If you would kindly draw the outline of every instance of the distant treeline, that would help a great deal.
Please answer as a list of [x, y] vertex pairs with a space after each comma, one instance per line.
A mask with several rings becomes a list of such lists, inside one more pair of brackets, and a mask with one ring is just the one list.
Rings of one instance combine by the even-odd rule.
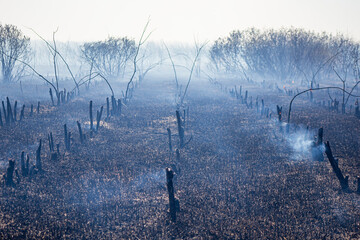
[[358, 60], [359, 58], [359, 42], [355, 41], [350, 38], [340, 34], [334, 35], [327, 33], [317, 33], [297, 28], [282, 28], [278, 30], [272, 29], [262, 30], [254, 28], [250, 28], [245, 30], [231, 32], [229, 36], [223, 37], [215, 41], [210, 50], [210, 57], [214, 67], [218, 71], [224, 71], [232, 73], [241, 74], [245, 79], [256, 78], [270, 79], [278, 81], [287, 82], [300, 81], [310, 83], [315, 83], [318, 79], [327, 78], [338, 75], [343, 78], [351, 78], [355, 79], [359, 74]]

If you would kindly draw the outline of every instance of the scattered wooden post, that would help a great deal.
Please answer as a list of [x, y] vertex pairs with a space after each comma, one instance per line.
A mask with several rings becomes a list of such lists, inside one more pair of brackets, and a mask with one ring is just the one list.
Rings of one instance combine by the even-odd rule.
[[30, 112], [30, 116], [34, 115], [33, 114], [33, 104], [31, 104]]
[[90, 122], [90, 130], [93, 131], [93, 120], [92, 107], [93, 103], [91, 99], [89, 108]]
[[330, 146], [329, 142], [328, 140], [325, 144], [325, 152], [334, 171], [340, 183], [342, 190], [346, 190], [349, 188], [348, 181], [348, 176], [344, 177], [339, 167], [337, 162], [333, 156]]
[[173, 181], [174, 173], [170, 168], [166, 168], [167, 186], [168, 193], [169, 197], [169, 204], [171, 220], [174, 222], [176, 222], [176, 206], [174, 190]]
[[170, 155], [172, 152], [172, 144], [171, 133], [171, 129], [169, 128], [167, 128], [168, 135], [169, 145]]
[[360, 177], [357, 177], [357, 194], [360, 194]]
[[40, 171], [42, 171], [41, 156], [41, 149], [42, 141], [40, 138], [39, 145], [39, 146], [36, 152], [36, 168]]
[[178, 127], [178, 130], [180, 142], [180, 147], [181, 149], [184, 145], [184, 129], [182, 125], [180, 114], [178, 110], [176, 110], [176, 115]]
[[40, 114], [40, 101], [38, 101], [37, 108], [37, 113]]
[[15, 161], [11, 160], [9, 160], [9, 165], [7, 169], [7, 171], [5, 177], [5, 182], [6, 186], [13, 186], [14, 184], [13, 180], [13, 176], [15, 168]]

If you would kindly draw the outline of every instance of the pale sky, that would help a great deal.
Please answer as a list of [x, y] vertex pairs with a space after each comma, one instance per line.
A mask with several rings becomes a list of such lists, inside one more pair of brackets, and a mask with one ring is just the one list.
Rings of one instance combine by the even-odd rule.
[[166, 42], [193, 42], [194, 38], [200, 41], [208, 40], [212, 41], [229, 34], [234, 29], [244, 29], [250, 27], [267, 28], [271, 27], [276, 28], [293, 26], [318, 31], [325, 31], [333, 33], [341, 32], [360, 40], [360, 0], [223, 0], [219, 1], [203, 0], [183, 0], [179, 1], [171, 0], [100, 0], [0, 0], [0, 22], [18, 26], [24, 33], [32, 38], [36, 38], [26, 27], [32, 28], [45, 38], [50, 39], [54, 30], [58, 27], [57, 39], [61, 41], [85, 41], [102, 40], [110, 36], [122, 37], [126, 36], [138, 39], [148, 18], [151, 18], [150, 30], [154, 30], [150, 40], [162, 40]]

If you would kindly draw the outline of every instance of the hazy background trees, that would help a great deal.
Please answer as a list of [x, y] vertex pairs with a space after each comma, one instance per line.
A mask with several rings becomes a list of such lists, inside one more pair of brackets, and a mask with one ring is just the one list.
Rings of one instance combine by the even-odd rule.
[[135, 53], [135, 41], [126, 37], [118, 38], [110, 37], [104, 41], [90, 42], [84, 43], [81, 47], [81, 56], [89, 66], [90, 72], [95, 71], [100, 73], [104, 76], [108, 78], [118, 78], [122, 76], [125, 72], [127, 65], [134, 55]]
[[282, 28], [278, 30], [270, 29], [262, 30], [254, 28], [249, 29], [234, 31], [227, 36], [217, 39], [212, 46], [209, 55], [215, 70], [232, 73], [246, 79], [273, 80], [279, 82], [292, 82], [305, 83], [311, 85], [317, 84], [319, 79], [327, 79], [334, 77], [333, 67], [339, 70], [345, 79], [353, 69], [355, 58], [355, 52], [359, 50], [358, 43], [351, 39], [342, 35], [333, 35], [326, 33], [317, 33], [297, 28]]
[[16, 26], [7, 24], [4, 25], [0, 24], [0, 50], [1, 72], [2, 83], [9, 83], [17, 80], [23, 76], [25, 68], [26, 67], [17, 60], [29, 61], [30, 55], [30, 38], [26, 37]]

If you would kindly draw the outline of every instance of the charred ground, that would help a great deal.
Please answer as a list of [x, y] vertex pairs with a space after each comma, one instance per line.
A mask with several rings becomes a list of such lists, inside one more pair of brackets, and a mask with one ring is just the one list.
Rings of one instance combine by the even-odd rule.
[[[354, 192], [346, 193], [342, 191], [326, 157], [324, 162], [312, 161], [310, 152], [293, 150], [289, 135], [279, 129], [274, 110], [277, 105], [282, 105], [286, 109], [291, 97], [272, 90], [263, 90], [258, 86], [248, 87], [250, 97], [264, 99], [272, 115], [267, 117], [260, 114], [255, 107], [249, 108], [238, 100], [230, 96], [229, 92], [204, 83], [192, 86], [196, 90], [190, 91], [187, 100], [189, 115], [185, 122], [185, 140], [190, 141], [180, 152], [180, 161], [175, 163], [175, 152], [169, 154], [167, 128], [171, 128], [174, 149], [178, 147], [178, 139], [174, 105], [172, 101], [173, 90], [170, 83], [145, 82], [137, 89], [133, 98], [123, 109], [122, 115], [102, 121], [99, 131], [91, 137], [89, 133], [89, 100], [94, 101], [94, 110], [106, 105], [106, 95], [87, 94], [59, 107], [50, 106], [50, 101], [42, 102], [40, 113], [9, 126], [0, 128], [1, 143], [2, 173], [6, 172], [8, 160], [15, 160], [18, 169], [22, 150], [29, 154], [33, 163], [39, 139], [43, 139], [42, 160], [44, 170], [29, 177], [20, 177], [20, 182], [11, 187], [2, 186], [0, 193], [0, 235], [3, 239], [26, 238], [30, 239], [49, 238], [78, 239], [162, 239], [185, 238], [242, 239], [360, 239], [360, 197]], [[314, 103], [305, 98], [299, 98], [294, 106], [292, 122], [298, 126], [298, 132], [310, 126], [309, 140], [319, 127], [324, 127], [324, 139], [330, 141], [335, 155], [344, 174], [350, 176], [350, 188], [356, 190], [356, 177], [360, 175], [359, 149], [358, 145], [360, 133], [359, 120], [351, 114], [342, 115]], [[178, 170], [174, 182], [175, 194], [181, 204], [176, 223], [170, 221], [166, 183], [165, 168], [175, 166]], [[53, 132], [55, 142], [60, 144], [60, 157], [51, 161], [47, 138], [48, 132]], [[72, 133], [70, 151], [65, 151], [63, 126], [65, 122]], [[81, 145], [75, 121], [82, 122], [87, 140]]]

